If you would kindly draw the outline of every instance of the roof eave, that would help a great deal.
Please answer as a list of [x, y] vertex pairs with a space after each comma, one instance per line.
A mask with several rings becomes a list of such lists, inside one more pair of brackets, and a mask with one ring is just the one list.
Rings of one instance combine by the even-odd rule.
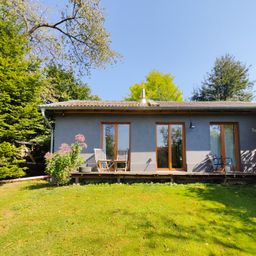
[[171, 107], [149, 106], [129, 107], [125, 107], [117, 106], [119, 107], [111, 106], [113, 107], [105, 106], [104, 107], [88, 106], [84, 107], [80, 106], [54, 106], [40, 105], [39, 108], [51, 111], [66, 111], [70, 110], [85, 111], [109, 111], [159, 111], [187, 111], [191, 112], [196, 111], [228, 111], [226, 112], [233, 111], [251, 111], [256, 112], [256, 107], [254, 106], [248, 106], [244, 107], [238, 106], [205, 106], [204, 107], [198, 106], [176, 106]]

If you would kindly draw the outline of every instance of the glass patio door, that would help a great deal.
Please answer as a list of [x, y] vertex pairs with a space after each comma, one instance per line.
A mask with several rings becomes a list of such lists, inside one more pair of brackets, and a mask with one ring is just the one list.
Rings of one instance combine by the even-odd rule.
[[184, 140], [184, 124], [157, 124], [157, 169], [180, 170], [185, 170], [185, 150], [184, 145], [185, 147]]
[[130, 146], [130, 124], [124, 123], [104, 123], [103, 126], [103, 136], [102, 134], [103, 142], [103, 148], [106, 153], [107, 159], [116, 160], [122, 158], [123, 154], [129, 154]]
[[214, 123], [210, 124], [210, 141], [211, 153], [215, 156], [220, 159], [227, 164], [232, 166], [235, 170], [239, 170], [239, 154], [238, 131], [238, 125], [235, 123]]

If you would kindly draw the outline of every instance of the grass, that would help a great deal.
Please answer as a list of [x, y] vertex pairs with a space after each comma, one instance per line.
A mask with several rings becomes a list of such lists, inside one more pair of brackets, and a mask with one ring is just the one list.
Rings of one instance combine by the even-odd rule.
[[184, 185], [158, 184], [140, 184], [126, 185], [114, 184], [110, 185], [104, 184], [80, 186], [52, 187], [43, 181], [33, 181], [0, 186], [0, 241], [1, 255], [158, 255], [197, 255], [256, 255], [256, 186], [233, 186], [196, 184]]

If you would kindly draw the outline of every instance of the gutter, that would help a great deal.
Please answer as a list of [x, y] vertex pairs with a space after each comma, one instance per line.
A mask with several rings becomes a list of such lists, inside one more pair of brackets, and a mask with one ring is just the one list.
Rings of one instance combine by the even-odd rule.
[[101, 107], [97, 106], [40, 106], [41, 108], [45, 108], [48, 110], [101, 110], [122, 110], [135, 111], [139, 110], [148, 111], [159, 111], [157, 110], [166, 111], [241, 111], [239, 112], [248, 111], [255, 111], [256, 113], [256, 106], [202, 106], [204, 107], [198, 106], [166, 106], [168, 107], [162, 106], [154, 106], [142, 105], [140, 106], [131, 107], [121, 106], [105, 106]]
[[45, 108], [39, 108], [41, 109], [41, 113], [48, 127], [50, 128], [51, 132], [51, 138], [50, 149], [50, 153], [53, 153], [53, 145], [54, 133], [54, 129], [52, 125], [50, 123], [48, 119], [45, 114]]

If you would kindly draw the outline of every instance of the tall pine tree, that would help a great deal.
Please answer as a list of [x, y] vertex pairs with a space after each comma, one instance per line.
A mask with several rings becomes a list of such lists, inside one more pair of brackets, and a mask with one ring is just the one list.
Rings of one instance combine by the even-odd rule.
[[18, 164], [21, 160], [19, 149], [15, 145], [15, 141], [31, 141], [39, 132], [44, 130], [42, 118], [38, 110], [38, 105], [40, 101], [39, 92], [40, 94], [40, 75], [38, 62], [30, 59], [25, 59], [29, 50], [25, 36], [20, 33], [22, 29], [22, 25], [18, 24], [15, 17], [10, 17], [9, 13], [2, 9], [0, 12], [0, 40], [1, 44], [0, 51], [0, 178], [23, 176], [24, 173]]
[[195, 101], [250, 101], [253, 99], [253, 95], [252, 91], [253, 83], [249, 79], [249, 67], [236, 60], [232, 55], [226, 55], [216, 59], [214, 67], [203, 82], [201, 88], [194, 90], [193, 94], [191, 99]]

